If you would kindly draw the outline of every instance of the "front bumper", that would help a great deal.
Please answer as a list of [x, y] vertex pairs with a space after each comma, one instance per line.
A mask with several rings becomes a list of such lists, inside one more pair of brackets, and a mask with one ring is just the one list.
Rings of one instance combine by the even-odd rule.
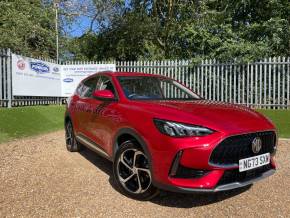
[[230, 183], [223, 185], [219, 185], [212, 189], [204, 188], [187, 188], [183, 187], [166, 185], [158, 183], [154, 183], [155, 186], [161, 189], [170, 191], [174, 192], [185, 193], [213, 193], [235, 189], [245, 187], [254, 183], [258, 181], [268, 177], [274, 174], [276, 170], [274, 169], [272, 169], [263, 173], [258, 177], [246, 181], [240, 182], [236, 182]]
[[[251, 174], [251, 170], [244, 178], [224, 180], [224, 176], [231, 171], [238, 171], [238, 166], [217, 166], [210, 164], [210, 157], [213, 151], [226, 137], [220, 133], [216, 133], [206, 137], [194, 138], [175, 139], [164, 137], [160, 138], [156, 144], [162, 142], [154, 152], [152, 159], [153, 180], [153, 184], [159, 188], [176, 192], [215, 192], [229, 190], [246, 186], [271, 175], [275, 172], [276, 166], [271, 155], [271, 161], [267, 169], [259, 170], [252, 175]], [[181, 177], [172, 173], [172, 169], [174, 169], [174, 163], [180, 151], [182, 151], [182, 156], [181, 154], [178, 161], [177, 161], [180, 166], [194, 170], [196, 170], [196, 176], [191, 178], [187, 177]], [[203, 175], [199, 176], [199, 171], [204, 171]], [[237, 172], [238, 177], [243, 174], [241, 173]]]

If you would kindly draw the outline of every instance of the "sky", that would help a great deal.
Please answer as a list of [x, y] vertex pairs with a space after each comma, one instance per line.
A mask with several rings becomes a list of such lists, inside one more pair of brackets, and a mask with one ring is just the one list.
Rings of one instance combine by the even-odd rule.
[[95, 9], [93, 8], [94, 4], [93, 5], [93, 0], [65, 0], [60, 6], [60, 7], [65, 9], [63, 10], [68, 14], [72, 14], [74, 18], [75, 18], [71, 24], [65, 23], [64, 26], [65, 31], [70, 35], [68, 36], [77, 37], [78, 37], [82, 35], [87, 31], [90, 25], [90, 20], [88, 17], [84, 16], [77, 16], [75, 15], [79, 13], [81, 14], [83, 10], [94, 11]]
[[[91, 21], [88, 17], [84, 16], [80, 16], [76, 18], [72, 25], [69, 25], [65, 26], [65, 29], [68, 34], [69, 32], [69, 36], [74, 37], [79, 37], [83, 35], [89, 29], [90, 25], [90, 21]], [[92, 11], [94, 10], [93, 7], [94, 5], [93, 0], [69, 0], [65, 1], [68, 2], [72, 5], [74, 4], [78, 4], [82, 6], [80, 7], [90, 7], [88, 8]], [[131, 0], [124, 0], [125, 5], [127, 8]], [[98, 31], [98, 28], [97, 23], [94, 27], [94, 31]], [[75, 13], [75, 11], [72, 12]]]
[[84, 16], [80, 16], [77, 20], [71, 27], [68, 32], [71, 37], [79, 37], [83, 35], [88, 29], [90, 24], [90, 19], [88, 19], [88, 18]]

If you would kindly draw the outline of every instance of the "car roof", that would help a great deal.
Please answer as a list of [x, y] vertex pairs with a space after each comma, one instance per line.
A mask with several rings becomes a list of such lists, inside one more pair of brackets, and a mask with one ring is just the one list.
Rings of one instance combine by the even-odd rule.
[[116, 71], [118, 72], [110, 71], [101, 71], [103, 72], [98, 72], [87, 77], [82, 80], [81, 83], [82, 83], [95, 76], [100, 75], [106, 75], [112, 77], [125, 76], [123, 77], [129, 76], [127, 77], [131, 76], [135, 77], [140, 76], [153, 77], [168, 78], [162, 75], [153, 74], [149, 74], [140, 72], [122, 72]]
[[100, 72], [93, 75], [103, 74], [101, 75], [106, 75], [114, 77], [121, 76], [141, 76], [156, 77], [156, 76], [159, 77], [163, 77], [165, 76], [155, 74], [151, 74], [139, 72], [122, 72], [116, 71], [118, 72], [108, 71], [103, 71], [105, 72]]

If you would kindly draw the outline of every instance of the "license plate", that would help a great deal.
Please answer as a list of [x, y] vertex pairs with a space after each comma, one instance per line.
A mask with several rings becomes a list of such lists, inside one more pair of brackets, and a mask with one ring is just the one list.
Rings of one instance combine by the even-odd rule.
[[265, 153], [267, 154], [264, 154], [252, 157], [239, 160], [239, 172], [241, 172], [249, 170], [260, 167], [261, 166], [266, 165], [270, 163], [270, 153]]

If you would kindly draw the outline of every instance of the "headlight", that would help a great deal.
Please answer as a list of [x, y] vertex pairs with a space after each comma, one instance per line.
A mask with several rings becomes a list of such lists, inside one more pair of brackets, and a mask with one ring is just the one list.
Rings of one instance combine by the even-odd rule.
[[164, 120], [154, 119], [154, 122], [159, 131], [164, 134], [174, 137], [182, 137], [199, 136], [203, 136], [208, 135], [214, 132], [213, 130], [204, 127], [198, 126], [185, 124], [169, 121]]

